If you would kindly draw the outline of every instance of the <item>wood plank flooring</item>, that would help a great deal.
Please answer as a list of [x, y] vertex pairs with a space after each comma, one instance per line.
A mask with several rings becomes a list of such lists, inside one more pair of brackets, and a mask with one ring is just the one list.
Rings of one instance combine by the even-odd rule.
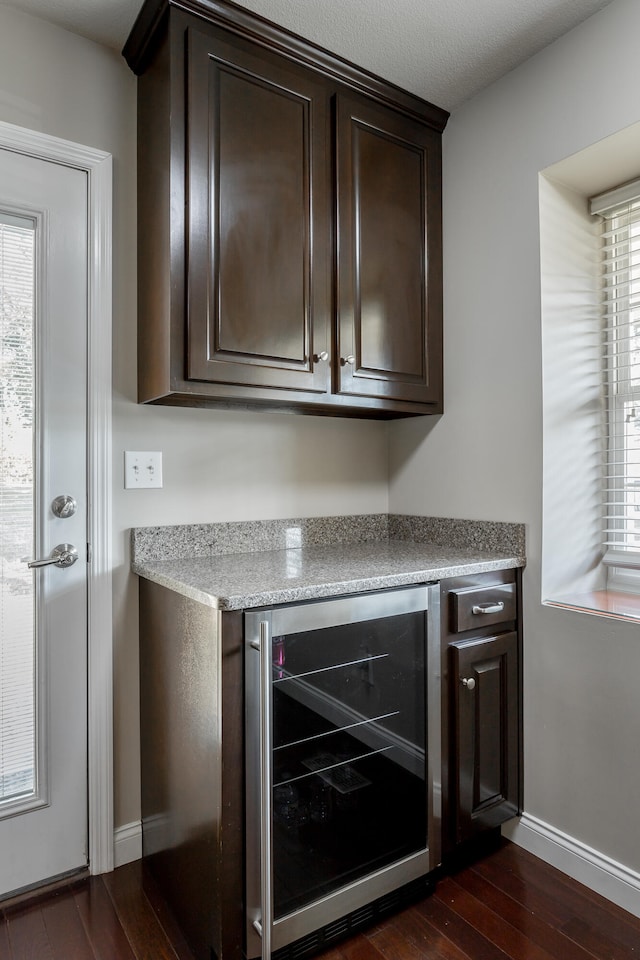
[[[633, 960], [640, 957], [640, 921], [511, 843], [504, 840], [494, 852], [440, 879], [433, 895], [321, 955], [320, 960]], [[17, 903], [0, 904], [0, 960], [195, 960], [153, 883], [144, 877], [140, 862], [118, 868], [113, 874], [76, 880]]]

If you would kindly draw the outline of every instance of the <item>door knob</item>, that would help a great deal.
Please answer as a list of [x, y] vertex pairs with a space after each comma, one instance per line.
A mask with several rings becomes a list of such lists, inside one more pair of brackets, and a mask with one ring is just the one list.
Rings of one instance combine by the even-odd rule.
[[341, 359], [341, 364], [344, 366], [348, 364], [349, 365], [354, 365], [355, 363], [355, 356], [353, 355], [349, 355]]
[[469, 690], [473, 690], [476, 685], [476, 680], [473, 678], [461, 678], [461, 683]]
[[313, 355], [313, 361], [317, 363], [321, 362], [325, 362], [329, 359], [329, 355], [327, 351], [321, 351], [321, 352]]
[[56, 546], [52, 551], [50, 557], [43, 559], [28, 562], [27, 566], [30, 568], [36, 568], [53, 565], [63, 569], [72, 566], [78, 558], [78, 550], [71, 544], [64, 543]]

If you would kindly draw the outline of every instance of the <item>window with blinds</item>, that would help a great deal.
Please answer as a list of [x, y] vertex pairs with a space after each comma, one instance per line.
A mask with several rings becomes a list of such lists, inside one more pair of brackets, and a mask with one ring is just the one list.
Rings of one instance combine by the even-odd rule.
[[640, 179], [591, 199], [591, 213], [601, 216], [603, 227], [603, 367], [607, 414], [606, 458], [603, 487], [604, 501], [603, 517], [605, 562], [615, 568], [640, 571]]

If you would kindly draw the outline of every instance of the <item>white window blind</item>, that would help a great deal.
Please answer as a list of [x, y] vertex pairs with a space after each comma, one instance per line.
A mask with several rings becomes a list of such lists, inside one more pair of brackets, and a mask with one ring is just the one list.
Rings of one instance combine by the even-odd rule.
[[606, 458], [603, 485], [603, 543], [606, 549], [605, 562], [623, 568], [640, 568], [640, 179], [591, 199], [591, 212], [603, 218], [603, 372], [607, 413]]

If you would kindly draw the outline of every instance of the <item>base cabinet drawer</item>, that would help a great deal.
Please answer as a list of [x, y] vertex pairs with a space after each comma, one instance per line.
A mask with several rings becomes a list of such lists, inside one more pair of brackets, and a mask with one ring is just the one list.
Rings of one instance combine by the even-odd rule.
[[508, 632], [494, 636], [451, 643], [448, 649], [450, 664], [450, 683], [453, 727], [455, 795], [455, 838], [457, 843], [467, 840], [479, 832], [496, 826], [519, 813], [519, 749], [518, 640], [516, 632]]
[[515, 620], [516, 616], [516, 592], [515, 583], [505, 583], [486, 586], [471, 586], [450, 591], [450, 629], [453, 634]]

